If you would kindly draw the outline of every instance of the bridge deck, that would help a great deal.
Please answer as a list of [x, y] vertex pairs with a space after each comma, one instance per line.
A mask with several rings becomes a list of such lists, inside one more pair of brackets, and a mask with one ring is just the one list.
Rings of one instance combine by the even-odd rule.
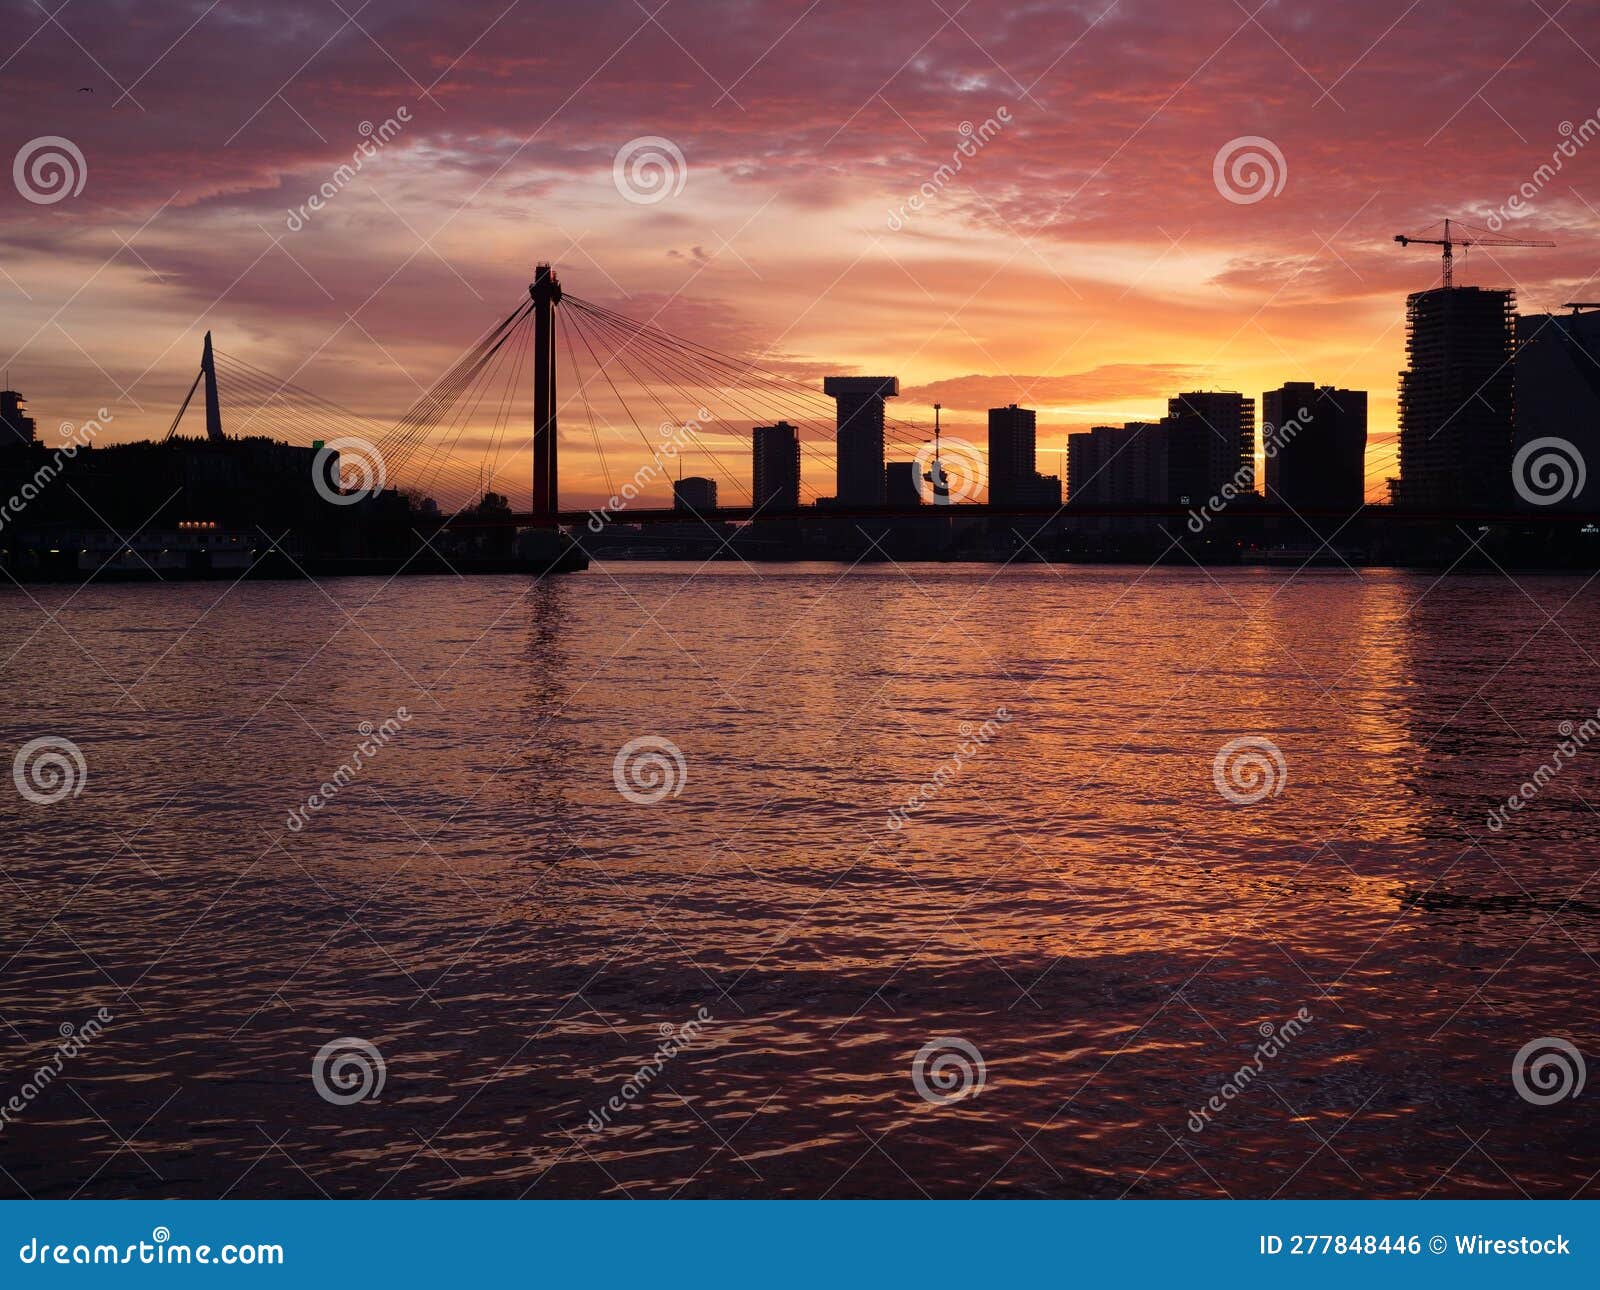
[[[760, 521], [822, 521], [832, 520], [973, 518], [1000, 517], [1024, 519], [1185, 518], [1202, 510], [1198, 507], [1154, 504], [1115, 505], [997, 506], [985, 503], [964, 503], [947, 506], [895, 507], [807, 507], [788, 511], [760, 510]], [[499, 515], [457, 514], [446, 520], [447, 527], [547, 527], [553, 525], [588, 525], [591, 520], [628, 525], [704, 523], [745, 523], [757, 518], [755, 507], [735, 506], [692, 513], [668, 508], [642, 508], [610, 512], [595, 510], [560, 510], [553, 515], [514, 511]], [[1355, 513], [1372, 521], [1463, 524], [1600, 523], [1600, 512], [1544, 510], [1419, 510], [1374, 503]], [[1282, 506], [1236, 505], [1210, 515], [1207, 521], [1248, 519], [1349, 520], [1352, 512], [1342, 508], [1293, 510]]]

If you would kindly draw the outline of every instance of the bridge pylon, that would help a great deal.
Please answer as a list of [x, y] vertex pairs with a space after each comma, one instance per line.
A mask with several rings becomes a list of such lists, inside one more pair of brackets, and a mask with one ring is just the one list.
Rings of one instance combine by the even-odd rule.
[[213, 442], [226, 442], [226, 437], [222, 430], [218, 389], [211, 331], [207, 331], [204, 337], [200, 368], [167, 432], [164, 442], [172, 439], [197, 389], [204, 383], [205, 426], [207, 439]]
[[540, 262], [536, 267], [534, 280], [529, 289], [533, 304], [534, 323], [533, 486], [531, 511], [536, 519], [555, 524], [559, 509], [558, 502], [555, 306], [561, 301], [561, 286], [549, 263]]

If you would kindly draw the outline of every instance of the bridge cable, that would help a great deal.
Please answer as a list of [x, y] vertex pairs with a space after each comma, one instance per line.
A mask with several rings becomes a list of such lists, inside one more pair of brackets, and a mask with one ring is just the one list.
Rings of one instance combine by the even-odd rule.
[[[625, 345], [614, 351], [613, 357], [635, 380], [660, 409], [666, 420], [664, 424], [671, 424], [674, 418], [673, 411], [655, 391], [650, 382], [643, 380], [622, 355]], [[730, 480], [740, 477], [727, 467], [693, 427], [696, 419], [690, 418], [683, 422], [681, 427], [724, 474]], [[749, 486], [744, 486], [743, 491], [753, 494]]]
[[[755, 424], [786, 418], [775, 417], [757, 408], [754, 412], [741, 400], [734, 399], [730, 392], [731, 386], [727, 386], [706, 398], [696, 397], [682, 387], [670, 375], [661, 378], [665, 384], [671, 385], [679, 395], [687, 398], [699, 409], [723, 400]], [[636, 352], [648, 353], [658, 359], [676, 357], [670, 350], [663, 357], [661, 345], [652, 339], [635, 334], [627, 337], [627, 345], [635, 348]], [[804, 438], [796, 436], [802, 452], [830, 468], [833, 464], [808, 446]], [[752, 434], [742, 434], [734, 429], [730, 420], [727, 424], [727, 432], [738, 440], [741, 447], [748, 449], [752, 442]], [[693, 382], [689, 390], [710, 391], [713, 387]], [[795, 427], [798, 431], [806, 428], [810, 418], [796, 417], [800, 424]], [[816, 495], [817, 491], [809, 485], [801, 484], [804, 489]]]
[[558, 310], [556, 314], [561, 335], [567, 340], [561, 349], [568, 354], [574, 377], [574, 387], [584, 406], [585, 418], [588, 423], [605, 483], [608, 497], [618, 496], [601, 441], [598, 428], [595, 424], [593, 410], [587, 394], [586, 383], [579, 366], [577, 353], [571, 338], [577, 324], [568, 322], [565, 312]]

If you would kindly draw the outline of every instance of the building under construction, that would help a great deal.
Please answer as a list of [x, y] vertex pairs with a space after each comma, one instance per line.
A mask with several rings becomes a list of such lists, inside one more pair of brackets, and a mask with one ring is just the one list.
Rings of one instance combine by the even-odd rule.
[[1514, 411], [1515, 293], [1508, 289], [1448, 286], [1410, 294], [1407, 299], [1407, 369], [1399, 375], [1399, 480], [1391, 481], [1392, 501], [1401, 506], [1433, 510], [1504, 509], [1510, 498]]

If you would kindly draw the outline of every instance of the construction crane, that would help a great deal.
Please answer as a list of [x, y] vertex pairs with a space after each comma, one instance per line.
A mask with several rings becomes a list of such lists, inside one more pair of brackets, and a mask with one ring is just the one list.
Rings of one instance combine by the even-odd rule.
[[1556, 245], [1553, 241], [1509, 238], [1463, 225], [1461, 221], [1453, 221], [1457, 226], [1467, 228], [1469, 236], [1453, 235], [1451, 218], [1443, 220], [1443, 236], [1439, 238], [1418, 237], [1406, 235], [1396, 235], [1394, 240], [1403, 246], [1414, 244], [1441, 246], [1443, 267], [1442, 284], [1445, 288], [1453, 287], [1453, 246], [1484, 246], [1538, 248], [1550, 248]]

